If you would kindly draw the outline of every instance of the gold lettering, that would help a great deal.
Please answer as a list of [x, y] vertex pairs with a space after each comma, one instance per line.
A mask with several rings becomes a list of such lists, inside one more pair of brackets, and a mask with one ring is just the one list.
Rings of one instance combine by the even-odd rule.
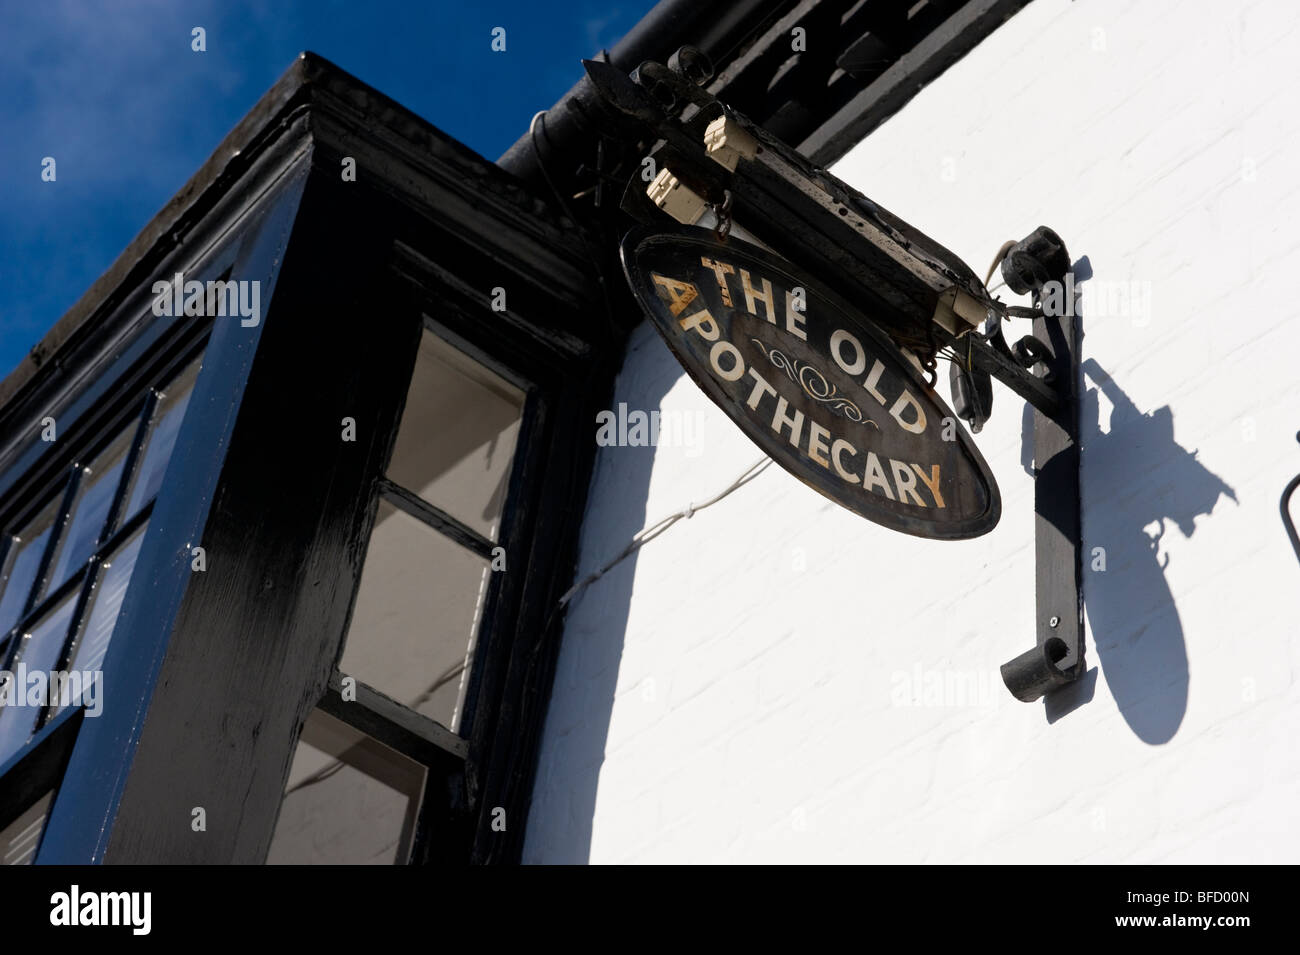
[[884, 365], [877, 359], [874, 363], [870, 373], [863, 386], [883, 407], [886, 402], [886, 398], [877, 388], [884, 371]]
[[710, 259], [702, 256], [700, 264], [714, 271], [719, 287], [722, 304], [731, 308], [733, 304], [725, 277], [728, 274], [734, 274], [735, 268], [730, 264]]
[[909, 496], [918, 505], [923, 507], [927, 506], [915, 489], [916, 485], [916, 479], [913, 473], [908, 467], [906, 463], [890, 459], [891, 469], [898, 488], [899, 502], [908, 503]]
[[774, 396], [777, 394], [775, 388], [766, 381], [754, 368], [750, 367], [747, 373], [755, 380], [755, 384], [747, 401], [747, 406], [752, 410], [756, 410], [761, 399], [764, 394], [770, 394]]
[[[865, 369], [866, 359], [860, 342], [852, 333], [842, 329], [837, 329], [831, 336], [829, 344], [832, 356], [839, 367], [847, 374], [855, 377]], [[845, 361], [842, 352], [842, 346], [845, 342], [852, 345], [855, 357], [851, 363]]]
[[[927, 422], [925, 413], [910, 391], [905, 389], [889, 411], [902, 428], [910, 432], [920, 434], [925, 430]], [[909, 404], [916, 410], [916, 418], [910, 422], [904, 420], [902, 413]]]
[[852, 483], [858, 483], [861, 479], [855, 474], [847, 470], [841, 462], [840, 455], [846, 448], [852, 456], [856, 456], [856, 450], [851, 443], [844, 439], [838, 437], [831, 445], [831, 458], [834, 468], [841, 478]]
[[807, 318], [796, 308], [796, 304], [801, 304], [805, 301], [797, 298], [792, 292], [786, 291], [786, 331], [806, 341], [808, 336], [803, 326]]
[[740, 268], [739, 272], [742, 282], [742, 288], [746, 301], [746, 308], [751, 315], [757, 315], [755, 307], [756, 301], [762, 301], [765, 306], [767, 321], [775, 326], [776, 320], [772, 286], [770, 280], [763, 277], [761, 281], [763, 292], [755, 293], [749, 271]]
[[808, 452], [813, 461], [825, 468], [829, 469], [830, 464], [826, 457], [829, 448], [827, 442], [830, 435], [829, 431], [814, 421], [809, 421], [809, 447]]
[[720, 331], [715, 321], [706, 308], [680, 320], [679, 325], [685, 331], [697, 330], [707, 341], [717, 341], [720, 336]]
[[669, 308], [671, 315], [675, 318], [693, 301], [698, 297], [699, 293], [697, 288], [694, 284], [655, 274], [652, 279], [661, 289], [661, 298], [665, 297], [662, 292], [666, 291], [669, 299]]
[[778, 397], [778, 404], [773, 416], [771, 427], [779, 435], [783, 427], [788, 427], [790, 431], [789, 443], [798, 449], [804, 419], [804, 414], [796, 409], [792, 415], [787, 415], [788, 403], [784, 397]]
[[875, 452], [868, 451], [866, 460], [863, 486], [869, 490], [877, 486], [881, 487], [885, 496], [891, 500], [895, 500], [894, 495]]
[[920, 479], [930, 491], [934, 499], [937, 508], [945, 508], [945, 503], [939, 490], [940, 478], [940, 464], [933, 464], [929, 478], [920, 465], [913, 463], [912, 467]]
[[[745, 365], [742, 357], [738, 349], [726, 339], [715, 342], [710, 352], [710, 362], [716, 374], [723, 379], [729, 382], [738, 381], [745, 374]], [[730, 370], [724, 370], [720, 362], [721, 353], [727, 353], [733, 358]]]

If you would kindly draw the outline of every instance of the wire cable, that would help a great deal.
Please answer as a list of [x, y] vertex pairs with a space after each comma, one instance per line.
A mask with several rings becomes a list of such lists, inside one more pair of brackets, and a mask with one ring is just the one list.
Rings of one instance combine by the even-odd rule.
[[635, 534], [629, 543], [618, 555], [571, 587], [559, 600], [556, 611], [562, 609], [575, 596], [645, 544], [664, 533], [678, 521], [691, 518], [696, 513], [718, 502], [754, 479], [772, 464], [772, 459], [764, 457], [755, 462], [739, 476], [725, 489], [700, 503], [691, 503], [681, 510], [665, 517]]
[[1017, 244], [1014, 240], [1009, 240], [1004, 242], [997, 252], [986, 274], [984, 285], [989, 292], [993, 291], [989, 287], [989, 282], [994, 272], [1003, 260], [1008, 252]]

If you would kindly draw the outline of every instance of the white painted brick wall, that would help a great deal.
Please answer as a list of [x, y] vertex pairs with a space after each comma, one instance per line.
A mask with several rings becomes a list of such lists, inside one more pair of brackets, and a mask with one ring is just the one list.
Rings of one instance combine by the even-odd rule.
[[[1049, 724], [1043, 704], [1019, 704], [1002, 688], [996, 667], [1033, 644], [1032, 482], [1021, 468], [1021, 402], [999, 385], [993, 420], [977, 440], [1001, 484], [1005, 514], [995, 532], [973, 541], [940, 544], [889, 532], [835, 507], [775, 467], [718, 505], [679, 524], [577, 598], [569, 614], [529, 822], [526, 861], [1297, 862], [1300, 748], [1295, 745], [1300, 688], [1300, 569], [1277, 519], [1280, 489], [1300, 470], [1296, 276], [1300, 276], [1300, 85], [1295, 81], [1300, 5], [1278, 0], [1241, 4], [1036, 0], [840, 162], [836, 173], [955, 251], [981, 274], [999, 244], [1046, 223], [1093, 266], [1093, 283], [1150, 283], [1149, 309], [1140, 315], [1084, 315], [1090, 393], [1111, 377], [1134, 406], [1126, 413], [1103, 395], [1083, 455], [1085, 546], [1106, 548], [1107, 572], [1085, 574], [1089, 666], [1098, 668], [1093, 699]], [[602, 449], [582, 538], [583, 573], [617, 553], [640, 526], [718, 491], [760, 454], [686, 379], [655, 334], [644, 326], [633, 338], [617, 394], [629, 407], [708, 416], [702, 448]], [[925, 678], [969, 677], [973, 699], [908, 700], [915, 673]]]

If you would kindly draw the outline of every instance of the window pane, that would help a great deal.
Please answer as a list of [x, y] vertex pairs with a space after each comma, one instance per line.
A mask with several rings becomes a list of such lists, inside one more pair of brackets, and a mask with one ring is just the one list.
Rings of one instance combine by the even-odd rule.
[[0, 764], [5, 761], [26, 744], [35, 729], [36, 721], [48, 699], [50, 673], [58, 664], [78, 595], [72, 594], [38, 622], [20, 644], [5, 689], [0, 692], [4, 705], [0, 705]]
[[466, 669], [473, 646], [490, 570], [488, 562], [382, 500], [371, 537], [340, 670], [457, 732], [467, 677]]
[[63, 495], [61, 491], [12, 541], [7, 579], [3, 595], [0, 599], [0, 634], [6, 633], [18, 623], [39, 569], [52, 526], [62, 502]]
[[137, 512], [155, 496], [160, 486], [175, 443], [201, 362], [196, 359], [164, 389], [153, 418], [128, 505], [121, 519], [126, 520]]
[[30, 864], [35, 856], [53, 798], [54, 792], [50, 791], [0, 831], [0, 865], [21, 865]]
[[71, 507], [62, 540], [59, 544], [52, 572], [45, 589], [47, 593], [55, 590], [91, 557], [100, 538], [119, 482], [135, 429], [134, 421], [102, 452], [83, 471], [76, 498]]
[[268, 864], [401, 864], [407, 862], [424, 780], [424, 767], [319, 710], [308, 718], [297, 748], [267, 860]]
[[[120, 608], [136, 562], [144, 532], [143, 528], [138, 531], [104, 563], [100, 579], [96, 582], [87, 617], [73, 654], [69, 670], [82, 675], [83, 686], [87, 686], [84, 680], [97, 678], [115, 629]], [[64, 706], [53, 706], [52, 713], [60, 712]], [[86, 694], [86, 703], [93, 703], [93, 698]]]
[[423, 336], [387, 476], [492, 540], [496, 540], [525, 394], [426, 330]]

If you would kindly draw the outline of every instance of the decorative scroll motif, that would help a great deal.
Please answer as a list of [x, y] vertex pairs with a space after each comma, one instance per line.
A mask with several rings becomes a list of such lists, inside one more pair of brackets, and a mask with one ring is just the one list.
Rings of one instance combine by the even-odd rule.
[[867, 424], [879, 430], [879, 426], [872, 420], [864, 417], [857, 405], [838, 392], [838, 387], [828, 381], [823, 373], [813, 365], [792, 359], [776, 348], [768, 346], [756, 338], [750, 338], [765, 355], [773, 366], [784, 372], [791, 381], [799, 385], [810, 398], [825, 405], [833, 412], [853, 422]]

